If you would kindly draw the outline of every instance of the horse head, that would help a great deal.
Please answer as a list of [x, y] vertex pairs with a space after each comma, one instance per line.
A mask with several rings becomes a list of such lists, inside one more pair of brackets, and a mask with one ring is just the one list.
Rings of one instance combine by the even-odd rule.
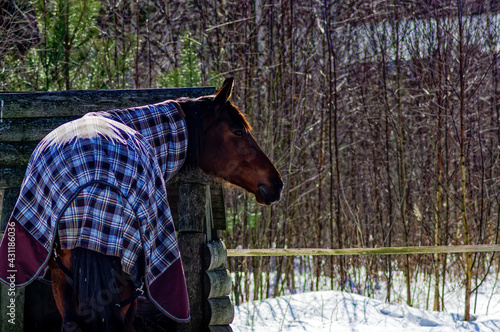
[[197, 110], [203, 115], [198, 121], [202, 119], [203, 124], [202, 135], [199, 139], [201, 143], [201, 148], [197, 155], [197, 164], [203, 172], [209, 175], [226, 181], [242, 188], [254, 194], [258, 203], [268, 205], [279, 200], [283, 185], [282, 178], [276, 168], [259, 146], [251, 132], [251, 127], [245, 117], [233, 103], [229, 101], [232, 93], [234, 82], [233, 78], [227, 78], [214, 96], [209, 96], [200, 98], [193, 102], [198, 103], [197, 107], [193, 107], [193, 103], [182, 103], [183, 107], [188, 106], [186, 111], [188, 123], [188, 133], [194, 126], [188, 122], [196, 119]]

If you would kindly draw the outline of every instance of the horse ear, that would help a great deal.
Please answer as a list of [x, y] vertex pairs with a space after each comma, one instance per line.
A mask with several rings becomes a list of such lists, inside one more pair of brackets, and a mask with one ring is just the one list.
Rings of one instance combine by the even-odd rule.
[[220, 106], [227, 104], [226, 103], [230, 97], [231, 96], [234, 84], [234, 79], [235, 78], [231, 77], [226, 79], [225, 80], [222, 86], [216, 93], [214, 100], [215, 106], [217, 110]]

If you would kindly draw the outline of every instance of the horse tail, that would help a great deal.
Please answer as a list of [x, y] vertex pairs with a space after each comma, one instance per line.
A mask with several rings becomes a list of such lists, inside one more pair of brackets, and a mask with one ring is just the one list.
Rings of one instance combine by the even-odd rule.
[[77, 315], [79, 323], [85, 330], [98, 331], [124, 331], [124, 323], [120, 316], [120, 309], [116, 306], [120, 301], [120, 295], [121, 289], [117, 277], [120, 273], [121, 268], [118, 259], [90, 250], [82, 248], [75, 248], [72, 252], [72, 261], [74, 280], [74, 289], [78, 299]]

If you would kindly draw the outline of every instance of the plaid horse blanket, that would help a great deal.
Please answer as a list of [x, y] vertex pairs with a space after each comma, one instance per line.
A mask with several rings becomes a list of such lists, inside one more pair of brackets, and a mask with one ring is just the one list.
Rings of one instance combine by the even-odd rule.
[[174, 103], [168, 102], [123, 110], [117, 110], [89, 113], [79, 119], [64, 124], [47, 135], [39, 144], [33, 153], [28, 166], [19, 197], [9, 221], [5, 235], [0, 246], [0, 281], [9, 285], [24, 286], [45, 275], [57, 232], [62, 249], [85, 248], [120, 258], [123, 270], [131, 275], [140, 255], [144, 255], [146, 268], [145, 275], [146, 295], [161, 311], [177, 321], [189, 320], [189, 308], [186, 286], [172, 217], [168, 202], [165, 183], [179, 170], [185, 160], [187, 148], [187, 131], [185, 122]]

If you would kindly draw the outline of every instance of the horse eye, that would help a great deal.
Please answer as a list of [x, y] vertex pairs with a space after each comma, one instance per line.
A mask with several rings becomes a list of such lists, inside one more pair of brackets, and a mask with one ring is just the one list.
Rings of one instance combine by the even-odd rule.
[[240, 137], [246, 136], [244, 135], [246, 134], [244, 130], [236, 130], [232, 132], [234, 133], [233, 134]]

